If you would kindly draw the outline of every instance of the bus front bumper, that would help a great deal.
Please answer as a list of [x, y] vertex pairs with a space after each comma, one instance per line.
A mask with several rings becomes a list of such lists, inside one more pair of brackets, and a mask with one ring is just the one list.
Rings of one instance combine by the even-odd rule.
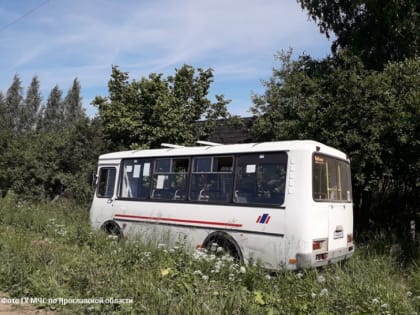
[[312, 267], [318, 267], [323, 266], [337, 262], [345, 260], [353, 256], [355, 248], [354, 244], [347, 247], [334, 250], [326, 252], [318, 253], [298, 253], [296, 256], [296, 265], [297, 269]]

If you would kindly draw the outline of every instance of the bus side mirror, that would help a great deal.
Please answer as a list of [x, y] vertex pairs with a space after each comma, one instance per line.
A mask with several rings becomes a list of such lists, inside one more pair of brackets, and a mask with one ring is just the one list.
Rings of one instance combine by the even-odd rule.
[[93, 190], [96, 188], [97, 182], [98, 177], [96, 171], [92, 171], [91, 178], [92, 176], [91, 182], [91, 186]]

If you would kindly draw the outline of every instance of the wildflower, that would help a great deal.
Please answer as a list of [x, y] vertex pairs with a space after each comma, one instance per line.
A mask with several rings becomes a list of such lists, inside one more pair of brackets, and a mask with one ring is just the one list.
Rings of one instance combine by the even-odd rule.
[[214, 266], [214, 269], [211, 270], [211, 273], [219, 273], [222, 266], [223, 268], [224, 264], [222, 261], [218, 260], [218, 262], [217, 260]]
[[164, 268], [166, 269], [161, 269], [161, 274], [162, 276], [166, 276], [170, 273], [171, 269], [169, 268]]
[[233, 274], [229, 274], [228, 279], [230, 280], [228, 281], [233, 281], [235, 278]]
[[407, 291], [406, 296], [408, 297], [412, 297], [412, 295], [413, 295], [411, 291]]
[[116, 235], [114, 235], [110, 234], [109, 236], [108, 234], [108, 239], [113, 240], [118, 240], [118, 236]]
[[373, 299], [372, 300], [372, 304], [378, 304], [379, 302], [380, 301], [376, 298], [375, 298]]
[[218, 260], [215, 264], [215, 268], [218, 269], [219, 269], [224, 266], [224, 262], [220, 260]]
[[299, 272], [296, 274], [296, 275], [297, 278], [301, 279], [303, 277], [303, 273]]
[[324, 288], [323, 288], [320, 293], [320, 296], [327, 296], [328, 294], [328, 289]]
[[206, 275], [202, 275], [202, 279], [205, 281], [206, 281], [210, 278]]
[[[64, 237], [67, 233], [67, 231], [63, 229], [57, 229], [55, 230], [58, 235]], [[117, 235], [116, 237], [118, 238]]]
[[228, 255], [225, 255], [221, 257], [222, 262], [223, 261], [227, 261], [230, 262], [234, 261], [234, 258], [232, 256]]
[[207, 256], [207, 260], [210, 261], [212, 261], [216, 259], [216, 255], [212, 254], [212, 255]]
[[162, 243], [161, 243], [157, 245], [158, 249], [161, 249], [166, 247], [166, 244]]
[[381, 305], [381, 308], [388, 308], [389, 306], [389, 305], [385, 303]]
[[265, 278], [268, 280], [271, 280], [271, 276], [267, 274], [266, 276], [265, 274]]
[[264, 300], [263, 295], [261, 291], [254, 291], [255, 299], [255, 303], [260, 305], [264, 305], [266, 304]]
[[246, 273], [246, 268], [242, 266], [241, 266], [239, 270], [240, 273]]
[[318, 276], [317, 282], [318, 281], [320, 283], [324, 283], [326, 280], [324, 276], [322, 275]]
[[311, 296], [313, 299], [316, 298], [316, 294], [312, 292], [311, 291]]
[[194, 260], [200, 260], [206, 257], [207, 255], [205, 251], [205, 250], [200, 249], [196, 249], [193, 254], [193, 256], [192, 254]]
[[224, 252], [224, 248], [219, 246], [218, 248], [217, 246], [216, 253], [220, 253]]
[[193, 273], [193, 275], [198, 275], [202, 276], [202, 274], [201, 270], [195, 270]]

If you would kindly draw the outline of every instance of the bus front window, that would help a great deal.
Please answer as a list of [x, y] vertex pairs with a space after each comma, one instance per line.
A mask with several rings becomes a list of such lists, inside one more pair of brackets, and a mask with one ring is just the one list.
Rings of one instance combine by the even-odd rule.
[[102, 198], [110, 198], [113, 196], [116, 176], [116, 169], [113, 167], [102, 167], [99, 172], [98, 184], [97, 191], [97, 197]]

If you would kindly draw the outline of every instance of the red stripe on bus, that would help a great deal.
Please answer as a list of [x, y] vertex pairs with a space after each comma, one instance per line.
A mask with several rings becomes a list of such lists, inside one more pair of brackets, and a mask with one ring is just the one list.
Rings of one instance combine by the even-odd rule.
[[149, 220], [161, 221], [170, 222], [189, 223], [198, 224], [204, 224], [221, 226], [238, 227], [242, 227], [242, 224], [231, 223], [221, 222], [208, 221], [190, 220], [182, 219], [170, 218], [156, 217], [140, 216], [134, 215], [118, 214], [113, 215], [118, 218], [138, 219]]

